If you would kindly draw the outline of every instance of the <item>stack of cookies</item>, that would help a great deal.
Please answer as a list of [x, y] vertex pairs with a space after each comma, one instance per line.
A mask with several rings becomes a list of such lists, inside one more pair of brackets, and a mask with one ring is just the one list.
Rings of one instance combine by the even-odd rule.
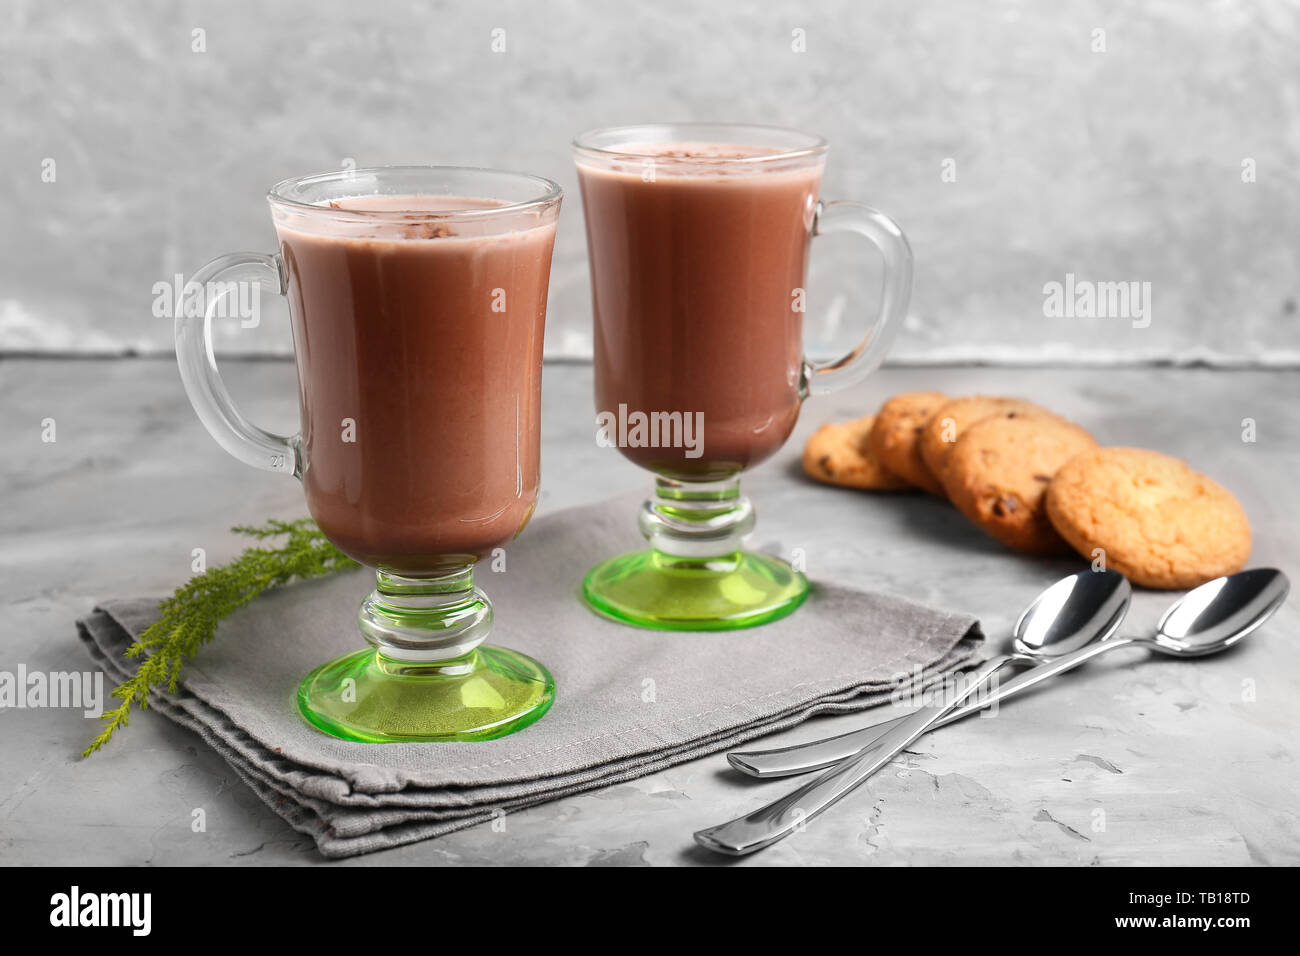
[[872, 491], [920, 490], [945, 497], [973, 523], [1009, 547], [1031, 554], [1067, 553], [1071, 548], [1098, 566], [1114, 568], [1141, 586], [1184, 589], [1242, 569], [1250, 553], [1251, 533], [1243, 508], [1228, 491], [1180, 461], [1147, 449], [1103, 447], [1084, 429], [1025, 399], [992, 396], [950, 397], [938, 392], [913, 392], [889, 398], [874, 416], [821, 426], [805, 446], [803, 464], [808, 475], [826, 483]]

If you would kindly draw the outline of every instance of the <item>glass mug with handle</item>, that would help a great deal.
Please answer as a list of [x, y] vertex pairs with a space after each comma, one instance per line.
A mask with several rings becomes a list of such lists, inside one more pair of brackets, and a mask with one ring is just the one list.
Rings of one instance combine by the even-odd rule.
[[[821, 202], [818, 193], [828, 144], [818, 136], [767, 126], [686, 123], [603, 128], [578, 137], [573, 144], [586, 222], [593, 300], [597, 438], [656, 475], [655, 495], [640, 509], [639, 526], [651, 547], [605, 560], [588, 573], [581, 589], [586, 602], [601, 614], [633, 625], [670, 630], [719, 630], [757, 625], [789, 614], [805, 600], [809, 585], [804, 575], [776, 557], [743, 550], [742, 541], [754, 526], [754, 509], [740, 492], [738, 474], [773, 455], [792, 433], [803, 399], [856, 383], [879, 365], [907, 310], [913, 259], [903, 231], [886, 215], [857, 202]], [[881, 308], [854, 351], [829, 364], [813, 364], [802, 353], [802, 316], [808, 251], [814, 235], [855, 232], [877, 248], [885, 263]]]
[[[267, 194], [279, 242], [278, 254], [231, 254], [208, 263], [187, 286], [187, 296], [217, 289], [199, 308], [183, 302], [174, 325], [178, 360], [187, 394], [203, 424], [223, 448], [250, 465], [300, 478], [310, 513], [330, 542], [377, 573], [377, 586], [360, 608], [358, 624], [370, 646], [319, 666], [299, 685], [298, 705], [306, 721], [339, 738], [372, 742], [482, 740], [502, 736], [538, 720], [554, 700], [554, 680], [541, 664], [520, 653], [482, 643], [492, 625], [492, 606], [473, 580], [473, 564], [518, 536], [534, 511], [539, 483], [541, 361], [550, 265], [562, 190], [540, 177], [482, 169], [409, 166], [349, 170], [283, 181]], [[223, 295], [240, 282], [256, 282], [288, 298], [300, 395], [301, 432], [289, 438], [273, 435], [247, 421], [232, 401], [216, 368], [210, 324]]]

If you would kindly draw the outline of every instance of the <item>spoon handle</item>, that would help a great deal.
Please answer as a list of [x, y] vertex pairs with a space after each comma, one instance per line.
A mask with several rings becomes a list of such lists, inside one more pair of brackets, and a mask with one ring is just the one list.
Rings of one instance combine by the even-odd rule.
[[990, 677], [1013, 658], [1008, 654], [991, 659], [982, 666], [963, 690], [949, 703], [924, 707], [909, 715], [872, 745], [832, 768], [811, 782], [749, 814], [726, 823], [698, 831], [694, 835], [697, 842], [710, 849], [730, 855], [746, 855], [770, 845], [801, 828], [803, 824], [845, 796], [887, 763], [976, 690]]
[[[726, 757], [734, 768], [750, 776], [761, 778], [771, 778], [796, 775], [822, 769], [851, 757], [893, 731], [912, 715], [903, 715], [839, 735], [776, 749], [732, 752]], [[1001, 681], [978, 699], [955, 708], [931, 725], [933, 729], [967, 717], [984, 709], [994, 703], [1024, 691], [1051, 677], [1070, 669], [1101, 653], [1134, 643], [1137, 638], [1119, 637], [1096, 643], [1023, 671], [1007, 681]]]

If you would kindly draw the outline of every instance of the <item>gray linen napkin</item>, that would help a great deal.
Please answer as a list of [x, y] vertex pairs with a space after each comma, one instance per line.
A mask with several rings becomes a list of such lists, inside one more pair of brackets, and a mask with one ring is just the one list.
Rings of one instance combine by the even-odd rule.
[[[642, 776], [799, 723], [815, 714], [858, 710], [887, 701], [901, 687], [932, 684], [972, 661], [980, 635], [976, 620], [819, 579], [806, 605], [789, 618], [758, 628], [722, 633], [649, 632], [606, 621], [584, 608], [576, 595], [581, 576], [598, 559], [638, 546], [633, 499], [617, 498], [599, 505], [558, 512], [534, 522], [508, 551], [504, 573], [480, 570], [478, 577], [497, 611], [491, 641], [529, 653], [549, 667], [557, 682], [557, 701], [539, 722], [503, 739], [474, 743], [373, 745], [336, 740], [303, 722], [293, 701], [298, 681], [309, 669], [327, 659], [363, 646], [354, 621], [359, 603], [374, 584], [371, 571], [350, 572], [268, 593], [222, 623], [215, 641], [187, 666], [179, 693], [158, 695], [153, 708], [202, 736], [267, 804], [297, 830], [312, 835], [324, 856], [344, 857], [413, 842], [481, 823], [498, 814]], [[78, 632], [98, 664], [113, 678], [123, 679], [136, 664], [121, 653], [155, 615], [156, 598], [107, 602], [78, 623]]]

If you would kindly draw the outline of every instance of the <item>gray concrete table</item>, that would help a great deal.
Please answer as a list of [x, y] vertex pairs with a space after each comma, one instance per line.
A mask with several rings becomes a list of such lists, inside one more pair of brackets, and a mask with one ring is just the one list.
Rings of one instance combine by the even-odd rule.
[[[1300, 723], [1300, 620], [1294, 600], [1263, 632], [1224, 657], [1192, 663], [1149, 659], [1139, 650], [1120, 651], [985, 719], [968, 720], [925, 739], [870, 784], [807, 829], [745, 864], [1200, 864], [1300, 864], [1296, 730]], [[88, 666], [72, 624], [101, 598], [166, 592], [189, 575], [192, 548], [204, 547], [210, 562], [226, 560], [241, 546], [229, 526], [306, 513], [295, 483], [239, 466], [208, 438], [188, 407], [171, 361], [0, 360], [0, 502], [0, 670], [81, 671]], [[917, 388], [1026, 394], [1089, 426], [1105, 443], [1145, 445], [1184, 457], [1238, 493], [1256, 529], [1253, 563], [1300, 571], [1296, 484], [1300, 474], [1300, 377], [1293, 371], [948, 368], [884, 370], [859, 389], [808, 403], [797, 433], [779, 457], [745, 479], [763, 527], [764, 504], [805, 502], [814, 516], [853, 509], [843, 540], [816, 555], [817, 567], [853, 570], [868, 585], [980, 616], [992, 641], [1002, 640], [1023, 603], [1070, 565], [1012, 555], [970, 528], [943, 503], [920, 496], [875, 497], [806, 486], [796, 472], [801, 443], [820, 420], [864, 414], [890, 393]], [[285, 826], [198, 738], [154, 714], [141, 714], [105, 751], [86, 761], [78, 755], [96, 726], [75, 710], [0, 710], [0, 862], [81, 864], [322, 863], [310, 840]], [[752, 808], [789, 785], [738, 780], [720, 755], [511, 816], [503, 834], [484, 826], [341, 865], [496, 863], [631, 865], [717, 862], [691, 844], [691, 831]], [[545, 374], [543, 512], [646, 486], [648, 477], [593, 440], [589, 367], [551, 364]], [[255, 421], [290, 431], [296, 418], [293, 368], [286, 362], [225, 362], [232, 389]], [[768, 740], [775, 745], [844, 731], [864, 723], [862, 715], [819, 719]], [[1128, 626], [1151, 626], [1173, 596], [1142, 591]], [[207, 831], [191, 832], [191, 813], [202, 807]], [[1245, 419], [1253, 420], [1257, 441], [1242, 441]], [[41, 441], [52, 419], [56, 441]]]

